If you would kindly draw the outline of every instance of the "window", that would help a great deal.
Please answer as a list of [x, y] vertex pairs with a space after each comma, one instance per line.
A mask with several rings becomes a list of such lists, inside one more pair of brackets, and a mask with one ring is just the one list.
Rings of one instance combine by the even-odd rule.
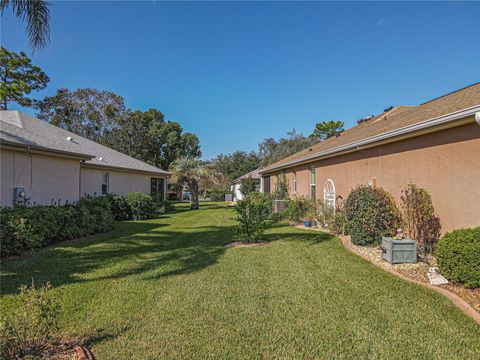
[[294, 170], [293, 175], [293, 192], [296, 193], [297, 189], [297, 184], [296, 173]]
[[151, 195], [153, 199], [157, 201], [164, 200], [165, 192], [165, 180], [164, 178], [160, 178], [152, 177], [151, 180]]
[[311, 166], [310, 169], [310, 196], [311, 200], [315, 202], [316, 200], [316, 177], [315, 166]]
[[102, 196], [107, 195], [108, 195], [109, 191], [109, 173], [103, 173], [102, 176], [102, 185], [101, 189]]
[[267, 177], [263, 177], [263, 192], [266, 193], [270, 193], [270, 176], [265, 176]]

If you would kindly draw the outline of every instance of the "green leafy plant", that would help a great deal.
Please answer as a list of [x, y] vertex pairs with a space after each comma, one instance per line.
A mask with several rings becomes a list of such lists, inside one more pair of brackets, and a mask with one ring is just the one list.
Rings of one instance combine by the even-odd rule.
[[276, 181], [275, 186], [273, 194], [274, 199], [279, 200], [284, 200], [288, 199], [289, 195], [289, 186], [288, 181], [285, 174], [279, 174]]
[[289, 220], [296, 222], [302, 221], [308, 217], [314, 216], [316, 211], [315, 203], [311, 201], [309, 197], [302, 197], [300, 196], [293, 199], [288, 200], [287, 205], [284, 211], [285, 217]]
[[141, 220], [151, 218], [154, 214], [155, 210], [155, 206], [152, 198], [148, 195], [138, 192], [129, 192], [125, 197], [125, 201], [131, 210], [131, 215], [133, 220]]
[[430, 194], [424, 189], [413, 183], [409, 183], [406, 187], [402, 188], [401, 203], [402, 201], [403, 219], [406, 229], [411, 239], [416, 239], [423, 254], [433, 254], [434, 249], [434, 245], [440, 237], [441, 226], [439, 218], [435, 214]]
[[353, 243], [359, 245], [370, 245], [380, 243], [382, 236], [393, 236], [400, 223], [400, 217], [394, 200], [391, 195], [381, 188], [377, 188], [363, 185], [354, 188], [347, 198], [345, 207], [347, 220], [347, 230], [351, 237]]
[[111, 230], [114, 224], [114, 220], [108, 199], [101, 197], [96, 198], [84, 198], [77, 204], [68, 204], [60, 206], [52, 205], [31, 205], [18, 204], [13, 207], [0, 209], [0, 238], [1, 244], [0, 253], [1, 257], [16, 255], [24, 251], [42, 247], [53, 243]]
[[469, 288], [476, 288], [480, 287], [480, 227], [456, 230], [452, 232], [445, 234], [438, 244], [435, 252], [441, 273], [450, 280], [462, 283]]
[[51, 353], [55, 351], [56, 345], [60, 340], [58, 322], [58, 318], [61, 307], [60, 298], [58, 292], [54, 293], [51, 285], [49, 283], [37, 289], [33, 284], [29, 289], [26, 285], [21, 287], [19, 296], [17, 297], [18, 301], [12, 311], [2, 311], [0, 326], [0, 353], [2, 359], [42, 359], [47, 358]]
[[[48, 77], [38, 66], [32, 65], [31, 61], [24, 52], [17, 53], [9, 51], [1, 46], [0, 51], [0, 110], [7, 110], [9, 102], [15, 102], [22, 106], [29, 107], [33, 105], [34, 101], [28, 95], [33, 91], [44, 89], [49, 81]], [[2, 1], [1, 6], [5, 3]]]
[[245, 200], [238, 201], [234, 208], [237, 214], [236, 220], [238, 221], [237, 229], [240, 237], [243, 242], [251, 243], [255, 243], [263, 240], [265, 230], [273, 223], [279, 220], [278, 216], [273, 213], [273, 206], [271, 197], [260, 193], [252, 193], [252, 195]]
[[250, 193], [254, 192], [256, 191], [256, 187], [258, 180], [249, 177], [245, 178], [240, 179], [240, 192], [242, 195], [244, 199], [248, 197]]
[[346, 235], [347, 233], [347, 218], [345, 208], [345, 201], [342, 197], [338, 197], [336, 202], [336, 206], [335, 213], [334, 213], [331, 225], [331, 230], [335, 233], [341, 235]]

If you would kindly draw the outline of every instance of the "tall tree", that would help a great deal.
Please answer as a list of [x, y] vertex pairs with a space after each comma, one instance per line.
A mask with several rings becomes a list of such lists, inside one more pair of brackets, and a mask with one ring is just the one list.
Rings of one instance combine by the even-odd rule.
[[344, 131], [344, 122], [340, 121], [324, 121], [322, 122], [318, 122], [311, 136], [312, 137], [317, 138], [321, 141], [325, 140], [338, 134]]
[[129, 111], [125, 108], [124, 99], [120, 96], [108, 91], [102, 91], [87, 88], [85, 89], [78, 89], [72, 92], [67, 89], [58, 89], [55, 95], [45, 98], [36, 104], [38, 110], [37, 117], [72, 132], [97, 142], [102, 142], [106, 134], [118, 127], [121, 120], [129, 115]]
[[2, 16], [7, 8], [11, 8], [16, 16], [23, 22], [27, 22], [27, 37], [28, 35], [30, 45], [34, 51], [45, 47], [50, 42], [50, 30], [49, 23], [50, 19], [49, 6], [48, 2], [43, 0], [0, 0], [0, 12]]
[[201, 156], [199, 140], [197, 136], [189, 132], [184, 133], [182, 128], [179, 123], [172, 121], [165, 121], [164, 114], [155, 109], [150, 109], [144, 112], [140, 111], [136, 111], [121, 119], [120, 120], [117, 127], [108, 132], [103, 141], [106, 145], [129, 155], [158, 167], [166, 169], [176, 159], [183, 156], [197, 158]]
[[36, 105], [39, 111], [37, 115], [40, 118], [74, 133], [105, 145], [140, 160], [161, 168], [167, 169], [174, 160], [182, 156], [188, 156], [196, 158], [201, 156], [199, 140], [193, 133], [184, 133], [182, 127], [177, 122], [165, 121], [164, 114], [157, 109], [150, 109], [144, 112], [140, 111], [131, 111], [125, 107], [124, 99], [120, 96], [111, 92], [92, 89], [78, 89], [73, 92], [67, 89], [59, 89], [54, 96], [47, 97]]
[[177, 159], [171, 164], [170, 169], [172, 175], [170, 180], [174, 183], [187, 186], [187, 188], [190, 192], [190, 209], [194, 210], [199, 208], [199, 202], [198, 198], [199, 192], [199, 183], [205, 176], [205, 172], [204, 168], [199, 160], [191, 157], [184, 156]]
[[259, 157], [257, 153], [253, 152], [248, 153], [243, 151], [238, 151], [227, 155], [221, 154], [212, 160], [212, 164], [211, 166], [221, 173], [231, 181], [245, 174], [258, 168], [259, 164]]
[[286, 138], [281, 138], [277, 141], [272, 138], [265, 139], [263, 142], [259, 144], [260, 167], [264, 167], [269, 165], [302, 150], [318, 142], [318, 139], [311, 137], [307, 138], [300, 134], [298, 134], [294, 129], [286, 134], [289, 136]]
[[48, 77], [38, 66], [32, 65], [31, 61], [24, 52], [17, 53], [9, 51], [1, 46], [0, 51], [0, 109], [7, 110], [9, 102], [15, 102], [22, 106], [29, 107], [33, 105], [33, 99], [27, 96], [33, 91], [44, 89], [49, 81]]

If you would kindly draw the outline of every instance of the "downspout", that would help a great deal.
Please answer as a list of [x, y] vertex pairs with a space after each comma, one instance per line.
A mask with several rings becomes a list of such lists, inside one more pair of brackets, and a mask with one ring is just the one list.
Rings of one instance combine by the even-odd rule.
[[81, 178], [82, 172], [82, 165], [85, 161], [86, 160], [81, 160], [79, 166], [79, 194], [78, 199], [80, 202], [81, 196], [81, 191], [82, 187], [81, 184], [82, 176]]

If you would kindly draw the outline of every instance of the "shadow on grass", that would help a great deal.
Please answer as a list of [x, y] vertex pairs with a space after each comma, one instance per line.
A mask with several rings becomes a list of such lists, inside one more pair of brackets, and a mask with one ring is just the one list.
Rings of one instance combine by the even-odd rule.
[[202, 226], [181, 230], [163, 230], [164, 225], [146, 221], [121, 223], [116, 229], [109, 233], [101, 234], [69, 243], [58, 244], [57, 247], [23, 258], [11, 261], [3, 265], [0, 275], [2, 295], [16, 293], [21, 284], [29, 284], [33, 281], [39, 285], [49, 281], [55, 287], [68, 284], [123, 278], [129, 276], [145, 274], [145, 279], [150, 279], [191, 273], [215, 264], [217, 260], [225, 251], [225, 245], [232, 241], [234, 234], [233, 226]]
[[[226, 250], [225, 245], [236, 240], [234, 226], [196, 226], [185, 228], [175, 228], [174, 212], [159, 216], [165, 220], [173, 217], [171, 222], [158, 223], [156, 219], [139, 222], [124, 222], [117, 225], [116, 229], [110, 232], [66, 243], [60, 243], [55, 247], [3, 264], [0, 274], [1, 286], [0, 293], [3, 295], [15, 293], [22, 284], [31, 284], [33, 280], [37, 286], [49, 281], [55, 287], [67, 284], [81, 283], [125, 278], [131, 276], [140, 276], [140, 279], [150, 280], [193, 273], [214, 265]], [[276, 224], [267, 232], [265, 240], [272, 242], [283, 239], [306, 242], [312, 245], [334, 239], [332, 235], [326, 233], [296, 230], [282, 224]], [[213, 204], [202, 204], [204, 210], [225, 209], [225, 205]], [[176, 213], [187, 211], [189, 208], [176, 206]], [[172, 227], [165, 228], [168, 224]]]

